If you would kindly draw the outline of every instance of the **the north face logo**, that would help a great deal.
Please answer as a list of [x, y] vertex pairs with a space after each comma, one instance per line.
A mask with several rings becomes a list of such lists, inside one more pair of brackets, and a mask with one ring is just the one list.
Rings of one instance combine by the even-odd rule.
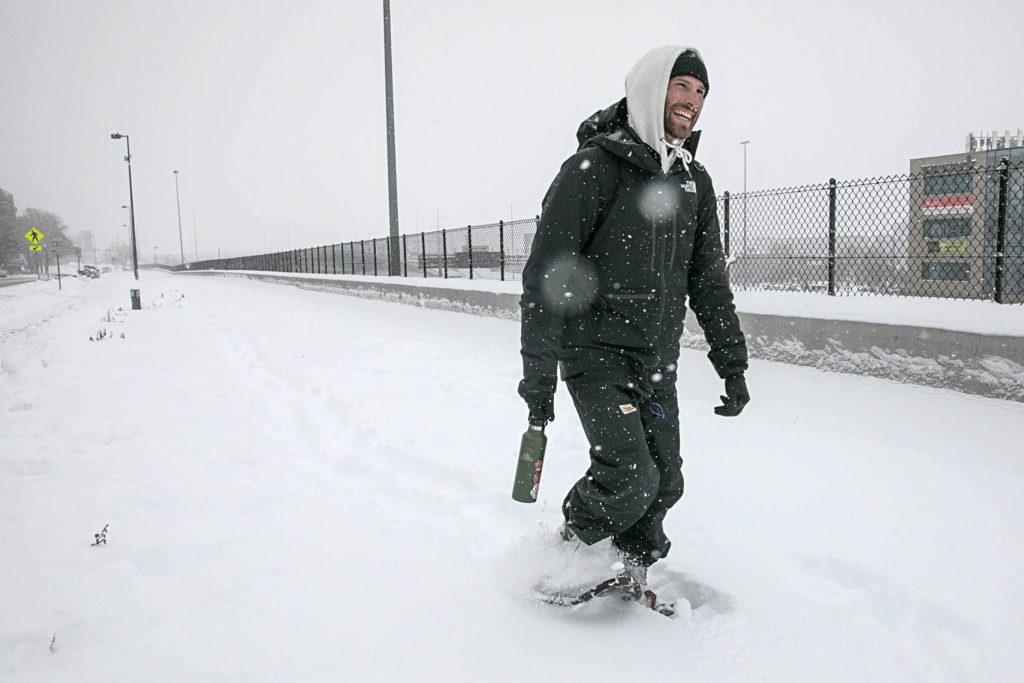
[[689, 180], [682, 184], [683, 189], [687, 192], [696, 194], [697, 190], [696, 189], [696, 185], [694, 180]]

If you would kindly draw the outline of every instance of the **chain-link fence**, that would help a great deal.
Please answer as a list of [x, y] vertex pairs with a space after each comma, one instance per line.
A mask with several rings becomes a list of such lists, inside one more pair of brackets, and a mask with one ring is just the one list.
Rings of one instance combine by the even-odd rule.
[[[910, 175], [825, 183], [741, 194], [724, 193], [718, 200], [718, 212], [734, 290], [823, 292], [832, 295], [891, 295], [993, 300], [1001, 303], [1024, 302], [1024, 162], [1023, 158], [984, 167], [972, 161], [929, 165]], [[540, 218], [519, 220], [402, 235], [394, 242], [388, 237], [267, 254], [191, 263], [192, 269], [256, 270], [301, 273], [510, 280], [520, 279]]]

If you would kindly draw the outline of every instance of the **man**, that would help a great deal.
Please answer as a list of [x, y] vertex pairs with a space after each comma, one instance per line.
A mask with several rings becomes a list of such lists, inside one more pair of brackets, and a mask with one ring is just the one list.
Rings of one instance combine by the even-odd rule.
[[749, 400], [743, 372], [747, 369], [747, 350], [733, 302], [720, 235], [714, 190], [707, 170], [694, 159], [700, 132], [694, 130], [709, 89], [707, 70], [698, 50], [668, 45], [646, 54], [626, 76], [626, 98], [584, 121], [577, 132], [579, 151], [565, 162], [546, 195], [532, 251], [523, 272], [522, 341], [524, 376], [518, 391], [528, 405], [531, 423], [552, 421], [557, 365], [571, 394], [590, 445], [590, 468], [565, 497], [563, 537], [590, 545], [610, 536], [623, 558], [625, 576], [643, 586], [647, 567], [670, 551], [662, 525], [666, 513], [683, 495], [676, 381], [676, 369], [687, 298], [710, 344], [709, 358], [726, 387], [717, 415], [737, 416]]

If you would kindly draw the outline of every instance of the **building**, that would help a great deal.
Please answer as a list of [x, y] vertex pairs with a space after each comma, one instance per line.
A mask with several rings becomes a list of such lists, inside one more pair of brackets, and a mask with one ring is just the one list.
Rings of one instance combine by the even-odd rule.
[[909, 285], [913, 295], [993, 300], [996, 290], [997, 247], [999, 238], [1000, 168], [1003, 158], [1009, 161], [1005, 200], [1003, 277], [1000, 286], [1005, 302], [1024, 302], [1024, 137], [1019, 130], [1016, 135], [968, 135], [965, 152], [910, 160]]
[[78, 232], [75, 242], [77, 247], [81, 250], [81, 259], [83, 263], [98, 265], [98, 257], [96, 252], [95, 241], [92, 233], [89, 231], [82, 231]]

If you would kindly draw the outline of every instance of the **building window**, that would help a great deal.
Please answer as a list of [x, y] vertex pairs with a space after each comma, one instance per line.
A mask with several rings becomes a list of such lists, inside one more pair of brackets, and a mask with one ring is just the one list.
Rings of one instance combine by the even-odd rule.
[[923, 221], [924, 238], [937, 239], [959, 237], [968, 237], [971, 233], [971, 217], [967, 216], [956, 216], [952, 217], [947, 217], [925, 218]]
[[963, 262], [926, 262], [922, 264], [922, 279], [934, 281], [968, 281], [970, 278], [970, 269], [968, 264]]
[[971, 193], [972, 189], [972, 174], [968, 173], [946, 173], [948, 174], [930, 175], [924, 177], [924, 191], [926, 196], [951, 195], [966, 195]]

